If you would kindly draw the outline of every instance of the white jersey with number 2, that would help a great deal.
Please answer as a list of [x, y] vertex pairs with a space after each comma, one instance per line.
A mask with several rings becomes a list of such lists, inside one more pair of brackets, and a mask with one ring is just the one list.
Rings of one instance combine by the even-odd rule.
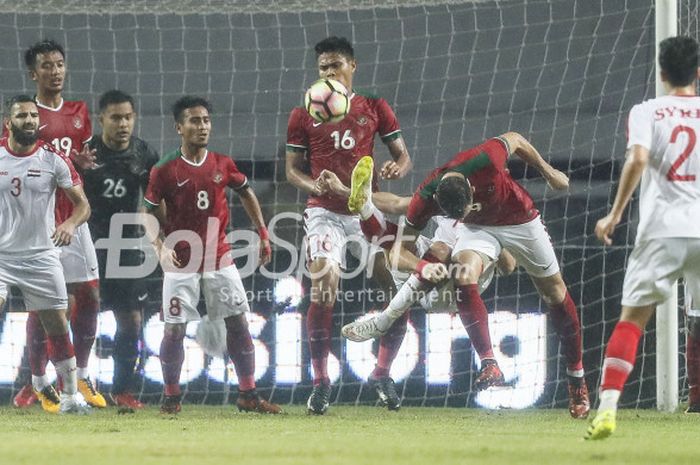
[[700, 96], [676, 96], [670, 95], [649, 100], [634, 106], [630, 113], [628, 124], [628, 149], [637, 144], [649, 150], [650, 156], [648, 165], [642, 176], [640, 200], [640, 218], [637, 234], [636, 243], [655, 238], [675, 237], [700, 238]]
[[55, 192], [57, 187], [68, 188], [81, 183], [72, 164], [59, 154], [49, 145], [39, 141], [35, 150], [29, 154], [15, 154], [7, 146], [7, 139], [1, 139], [0, 144], [0, 257], [17, 258], [30, 258], [55, 247], [51, 239], [51, 235], [55, 229], [54, 215]]

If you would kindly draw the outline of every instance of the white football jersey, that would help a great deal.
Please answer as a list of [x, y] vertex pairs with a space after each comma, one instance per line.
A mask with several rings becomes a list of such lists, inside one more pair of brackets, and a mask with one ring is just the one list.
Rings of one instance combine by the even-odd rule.
[[57, 187], [68, 188], [81, 183], [72, 164], [62, 155], [57, 153], [53, 147], [40, 140], [34, 152], [26, 155], [13, 154], [7, 146], [7, 139], [1, 139], [0, 144], [0, 257], [5, 256], [15, 258], [30, 257], [55, 247], [51, 239], [55, 226], [54, 216], [55, 194]]
[[640, 217], [636, 242], [653, 238], [674, 237], [700, 237], [700, 145], [700, 97], [692, 96], [674, 96], [670, 95], [649, 100], [634, 106], [630, 113], [628, 124], [628, 148], [637, 145], [647, 148], [650, 153], [649, 163], [642, 176], [640, 199]]

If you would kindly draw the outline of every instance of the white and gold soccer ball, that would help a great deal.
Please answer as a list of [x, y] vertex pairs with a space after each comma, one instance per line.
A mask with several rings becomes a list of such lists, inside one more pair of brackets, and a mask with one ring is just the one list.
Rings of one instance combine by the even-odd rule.
[[321, 123], [336, 123], [340, 121], [347, 115], [350, 110], [350, 101], [346, 87], [338, 81], [330, 79], [320, 79], [312, 84], [306, 92], [304, 101], [305, 109], [314, 120]]

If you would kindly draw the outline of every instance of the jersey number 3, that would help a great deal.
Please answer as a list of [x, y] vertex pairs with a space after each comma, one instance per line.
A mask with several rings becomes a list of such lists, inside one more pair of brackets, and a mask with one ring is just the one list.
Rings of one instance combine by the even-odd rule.
[[682, 181], [695, 181], [696, 176], [692, 174], [680, 175], [677, 171], [681, 166], [690, 156], [693, 152], [697, 141], [696, 133], [691, 127], [679, 125], [675, 127], [671, 135], [670, 143], [675, 143], [679, 134], [685, 132], [688, 137], [687, 145], [672, 165], [666, 176], [668, 180], [673, 182]]

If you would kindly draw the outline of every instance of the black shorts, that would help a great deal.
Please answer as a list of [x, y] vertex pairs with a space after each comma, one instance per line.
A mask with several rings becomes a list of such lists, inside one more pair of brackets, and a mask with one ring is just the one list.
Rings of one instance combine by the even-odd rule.
[[[106, 258], [107, 252], [104, 248], [97, 251], [99, 268], [100, 282], [100, 292], [101, 308], [104, 310], [111, 310], [116, 312], [120, 312], [138, 310], [142, 310], [149, 299], [148, 285], [147, 284], [148, 277], [144, 277], [131, 279], [115, 278], [105, 278]], [[120, 265], [125, 266], [135, 266], [139, 264], [143, 261], [142, 252], [138, 250], [121, 251]]]

